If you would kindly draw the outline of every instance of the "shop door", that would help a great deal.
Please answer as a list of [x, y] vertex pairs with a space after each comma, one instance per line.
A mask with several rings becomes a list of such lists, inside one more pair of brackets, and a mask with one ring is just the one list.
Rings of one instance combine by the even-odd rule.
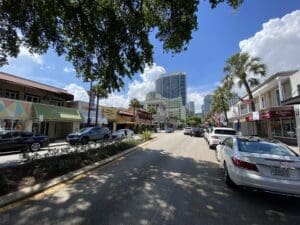
[[40, 128], [40, 133], [41, 135], [45, 135], [48, 136], [49, 130], [49, 122], [44, 122], [46, 121], [42, 122], [41, 121]]

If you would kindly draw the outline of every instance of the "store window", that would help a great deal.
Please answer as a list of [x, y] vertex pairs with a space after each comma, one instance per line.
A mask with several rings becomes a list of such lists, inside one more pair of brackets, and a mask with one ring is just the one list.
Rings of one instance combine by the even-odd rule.
[[24, 94], [24, 100], [30, 102], [40, 103], [40, 97], [38, 96], [28, 94]]
[[63, 104], [63, 101], [62, 100], [52, 99], [50, 102], [51, 105], [57, 106], [61, 106], [62, 108]]
[[282, 119], [283, 129], [284, 138], [285, 137], [296, 138], [296, 133], [295, 129], [296, 127], [295, 120], [293, 119]]
[[7, 130], [15, 130], [20, 131], [24, 130], [25, 126], [25, 121], [19, 120], [2, 119], [1, 121], [0, 119], [0, 131]]
[[10, 90], [6, 90], [5, 93], [5, 98], [15, 99], [19, 99], [19, 92]]
[[300, 84], [297, 85], [298, 94], [300, 97]]
[[275, 120], [271, 120], [271, 128], [272, 136], [282, 136], [281, 122], [280, 119], [273, 119]]

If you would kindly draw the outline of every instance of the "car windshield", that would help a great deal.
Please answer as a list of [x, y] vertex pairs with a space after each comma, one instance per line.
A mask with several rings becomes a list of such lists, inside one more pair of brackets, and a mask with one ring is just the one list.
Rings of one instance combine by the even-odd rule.
[[278, 143], [272, 143], [264, 141], [257, 140], [241, 139], [239, 138], [237, 142], [239, 151], [244, 152], [254, 153], [265, 154], [269, 154], [283, 156], [297, 156], [297, 154], [290, 150], [286, 147]]
[[88, 128], [83, 128], [78, 131], [79, 133], [86, 132], [91, 130], [91, 127], [86, 127]]
[[236, 135], [236, 131], [232, 130], [218, 129], [217, 129], [213, 132], [216, 134], [232, 135]]

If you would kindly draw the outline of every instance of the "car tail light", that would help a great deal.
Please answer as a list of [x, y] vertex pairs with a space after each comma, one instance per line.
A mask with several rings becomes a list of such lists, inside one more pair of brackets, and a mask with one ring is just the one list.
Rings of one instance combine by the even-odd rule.
[[256, 171], [258, 172], [258, 169], [255, 164], [250, 163], [236, 158], [234, 157], [231, 158], [234, 165], [240, 168], [241, 168], [249, 170]]
[[212, 139], [221, 139], [217, 136], [211, 136]]

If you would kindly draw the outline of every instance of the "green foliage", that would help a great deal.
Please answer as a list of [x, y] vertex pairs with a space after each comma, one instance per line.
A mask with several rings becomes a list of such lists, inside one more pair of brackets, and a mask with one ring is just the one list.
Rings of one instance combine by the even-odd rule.
[[109, 92], [104, 86], [99, 83], [95, 85], [92, 88], [93, 91], [97, 97], [98, 98], [107, 98], [109, 93]]
[[[228, 59], [227, 58], [226, 64], [224, 68], [224, 72], [226, 73], [226, 77], [232, 80], [234, 79], [238, 79], [238, 83], [239, 87], [240, 87], [244, 86], [248, 94], [250, 100], [253, 100], [253, 98], [251, 88], [259, 84], [259, 80], [256, 78], [249, 75], [260, 76], [265, 76], [266, 72], [266, 65], [262, 63], [261, 62], [260, 58], [256, 57], [252, 57], [246, 52], [240, 52], [242, 53], [237, 53], [232, 56]], [[251, 107], [254, 112], [255, 110], [255, 106], [254, 101], [252, 101]], [[228, 86], [232, 86], [233, 82]]]
[[152, 115], [157, 113], [156, 109], [152, 106], [151, 106], [149, 107], [148, 107], [147, 111]]
[[200, 125], [201, 123], [201, 118], [197, 116], [191, 116], [187, 118], [187, 123], [188, 125], [193, 126]]
[[3, 174], [0, 174], [0, 194], [5, 193], [7, 190], [9, 186], [7, 177]]
[[134, 108], [141, 108], [141, 104], [138, 99], [134, 98], [130, 100], [130, 106]]
[[[31, 0], [1, 0], [0, 5], [0, 66], [6, 65], [8, 57], [17, 57], [21, 46], [25, 46], [33, 53], [44, 54], [49, 48], [53, 48], [59, 56], [64, 55], [68, 61], [72, 62], [77, 74], [85, 80], [92, 79], [100, 82], [111, 91], [123, 88], [125, 76], [131, 78], [137, 71], [143, 71], [145, 64], [153, 63], [153, 46], [149, 39], [149, 34], [155, 31], [155, 38], [162, 42], [164, 51], [174, 53], [178, 53], [186, 49], [189, 42], [192, 38], [192, 32], [197, 29], [197, 18], [196, 14], [199, 0], [178, 0], [174, 1], [156, 0], [145, 0], [141, 1], [131, 0], [87, 0], [83, 1], [77, 0], [45, 0], [41, 1]], [[241, 4], [243, 0], [226, 0], [227, 4], [235, 9]], [[212, 9], [225, 0], [209, 0]]]
[[142, 132], [142, 139], [146, 141], [151, 139], [152, 134], [151, 131], [146, 131], [148, 130]]

